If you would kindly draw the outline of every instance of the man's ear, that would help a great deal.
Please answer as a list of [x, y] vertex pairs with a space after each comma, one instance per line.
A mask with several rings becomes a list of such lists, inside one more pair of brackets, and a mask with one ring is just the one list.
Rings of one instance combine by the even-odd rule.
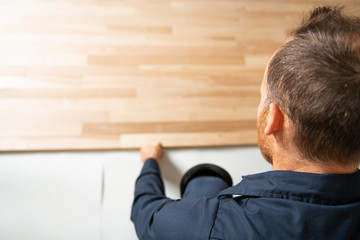
[[283, 114], [281, 110], [275, 103], [271, 103], [269, 106], [269, 110], [268, 115], [266, 120], [265, 133], [267, 135], [271, 135], [279, 130], [283, 122]]

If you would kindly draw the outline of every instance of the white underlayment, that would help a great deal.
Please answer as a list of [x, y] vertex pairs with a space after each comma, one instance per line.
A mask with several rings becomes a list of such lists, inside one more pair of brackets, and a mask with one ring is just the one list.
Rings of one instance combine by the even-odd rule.
[[[130, 210], [133, 198], [134, 184], [142, 165], [137, 151], [113, 151], [111, 152], [77, 152], [5, 154], [0, 154], [0, 239], [11, 240], [108, 240], [114, 239], [129, 240], [136, 239], [134, 228], [130, 220]], [[257, 147], [227, 147], [225, 148], [201, 148], [168, 150], [161, 165], [162, 173], [165, 179], [166, 193], [173, 198], [179, 198], [178, 184], [183, 173], [194, 165], [207, 162], [217, 164], [228, 170], [233, 177], [234, 183], [240, 181], [242, 175], [271, 170], [271, 166], [263, 160]]]

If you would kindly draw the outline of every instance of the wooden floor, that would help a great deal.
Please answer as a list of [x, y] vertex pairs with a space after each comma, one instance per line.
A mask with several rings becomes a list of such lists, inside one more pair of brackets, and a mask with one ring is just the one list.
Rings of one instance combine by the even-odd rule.
[[[142, 144], [159, 140], [167, 147], [223, 146], [230, 145], [256, 144], [256, 115], [259, 98], [259, 89], [265, 65], [272, 54], [285, 40], [288, 32], [300, 19], [303, 13], [314, 5], [326, 1], [282, 0], [151, 0], [127, 1], [105, 0], [26, 0], [0, 0], [0, 151], [69, 150], [125, 149], [138, 147]], [[360, 1], [329, 1], [347, 6], [349, 11], [356, 14], [360, 12]]]

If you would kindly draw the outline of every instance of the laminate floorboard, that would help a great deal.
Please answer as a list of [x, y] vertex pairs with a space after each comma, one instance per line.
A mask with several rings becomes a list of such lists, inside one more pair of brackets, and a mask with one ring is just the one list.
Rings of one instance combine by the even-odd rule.
[[48, 1], [42, 0], [0, 0], [0, 151], [100, 150], [105, 149], [134, 149], [146, 143], [161, 141], [165, 147], [181, 147], [251, 145], [257, 143], [256, 122], [257, 107], [260, 99], [260, 86], [266, 64], [275, 50], [283, 44], [289, 32], [300, 20], [304, 12], [319, 4], [340, 4], [347, 7], [346, 11], [359, 15], [360, 5], [359, 0], [334, 1], [288, 0], [150, 0], [135, 1], [95, 0], [91, 1], [75, 0]]

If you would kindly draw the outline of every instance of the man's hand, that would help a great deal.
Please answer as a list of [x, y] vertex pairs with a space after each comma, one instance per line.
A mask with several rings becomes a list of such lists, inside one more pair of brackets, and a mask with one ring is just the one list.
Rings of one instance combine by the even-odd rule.
[[146, 145], [141, 147], [140, 152], [142, 162], [145, 163], [147, 159], [152, 158], [156, 160], [159, 163], [161, 159], [164, 155], [164, 151], [163, 150], [160, 142], [159, 142], [154, 145]]

